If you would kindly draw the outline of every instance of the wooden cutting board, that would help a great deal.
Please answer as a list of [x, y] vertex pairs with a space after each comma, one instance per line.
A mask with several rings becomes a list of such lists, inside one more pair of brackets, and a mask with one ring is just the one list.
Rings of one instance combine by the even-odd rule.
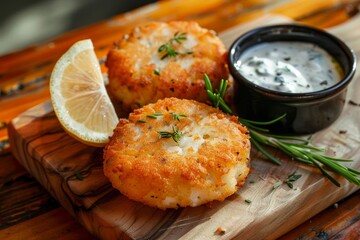
[[[25, 112], [13, 120], [8, 129], [13, 154], [40, 183], [81, 223], [93, 234], [102, 239], [256, 239], [273, 239], [282, 235], [322, 210], [355, 191], [359, 188], [337, 176], [334, 177], [341, 183], [341, 187], [336, 187], [315, 169], [291, 160], [279, 152], [273, 151], [284, 163], [280, 166], [276, 166], [264, 158], [260, 153], [253, 149], [251, 166], [252, 170], [243, 188], [223, 202], [216, 202], [209, 206], [202, 206], [194, 208], [183, 208], [176, 210], [158, 210], [130, 200], [112, 188], [102, 172], [102, 149], [90, 147], [78, 142], [63, 131], [53, 112], [50, 102], [45, 102]], [[350, 100], [360, 104], [360, 95], [356, 93], [360, 88], [360, 77], [357, 73], [349, 88], [347, 103], [341, 117], [329, 128], [315, 134], [312, 142], [318, 146], [324, 146], [329, 149], [328, 154], [356, 160], [346, 165], [360, 170], [360, 105], [350, 104]], [[258, 26], [290, 21], [282, 17], [269, 15], [250, 23], [233, 28], [221, 33], [220, 36], [228, 47], [241, 33]], [[358, 17], [346, 23], [330, 30], [349, 44], [360, 59], [360, 31], [354, 31], [360, 22]], [[274, 183], [285, 179], [295, 171], [303, 176], [295, 184], [295, 188], [291, 189], [285, 184], [273, 190]], [[219, 227], [225, 231], [223, 235], [216, 233]], [[251, 203], [244, 201], [249, 199]]]

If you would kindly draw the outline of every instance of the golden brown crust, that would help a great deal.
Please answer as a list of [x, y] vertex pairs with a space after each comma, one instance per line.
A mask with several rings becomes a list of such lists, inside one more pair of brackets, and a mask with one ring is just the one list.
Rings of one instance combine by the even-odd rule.
[[[167, 98], [156, 103], [147, 105], [140, 109], [136, 109], [130, 116], [128, 120], [122, 119], [114, 131], [114, 133], [104, 151], [104, 172], [114, 187], [130, 198], [148, 205], [164, 209], [191, 206], [197, 206], [215, 200], [221, 201], [236, 191], [244, 182], [249, 171], [249, 160], [250, 144], [247, 129], [238, 122], [236, 117], [227, 115], [219, 110], [204, 104], [190, 100], [182, 100], [174, 98]], [[159, 131], [167, 131], [172, 132], [172, 126], [181, 131], [183, 135], [178, 144], [171, 138], [159, 138]], [[179, 117], [180, 121], [174, 119], [171, 113], [182, 113], [187, 117]], [[155, 119], [146, 116], [159, 112], [163, 114]]]
[[[146, 104], [155, 102], [166, 97], [174, 97], [188, 99], [192, 99], [203, 102], [207, 101], [207, 96], [204, 90], [204, 84], [203, 77], [205, 72], [213, 82], [214, 88], [217, 88], [221, 79], [227, 79], [229, 75], [227, 67], [226, 58], [227, 52], [222, 42], [213, 32], [200, 27], [196, 22], [152, 22], [143, 24], [134, 29], [129, 35], [118, 42], [117, 48], [111, 50], [108, 54], [106, 64], [108, 68], [109, 84], [109, 92], [115, 100], [121, 104], [122, 111], [127, 112]], [[174, 33], [186, 33], [187, 39], [180, 44], [174, 43], [174, 49], [180, 53], [191, 51], [191, 54], [180, 54], [175, 57], [168, 57], [162, 60], [160, 59], [164, 54], [158, 52], [159, 47], [174, 37]]]

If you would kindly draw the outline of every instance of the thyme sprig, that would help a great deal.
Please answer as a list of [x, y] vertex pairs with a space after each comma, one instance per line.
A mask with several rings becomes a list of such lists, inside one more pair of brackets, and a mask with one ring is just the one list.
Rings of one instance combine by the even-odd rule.
[[[161, 53], [166, 53], [161, 57], [161, 61], [162, 60], [168, 57], [174, 57], [180, 54], [181, 54], [174, 49], [174, 43], [182, 44], [182, 41], [188, 40], [187, 39], [185, 31], [184, 33], [175, 32], [174, 37], [164, 44], [163, 44], [158, 48], [158, 52]], [[192, 54], [192, 52], [188, 50], [184, 53], [181, 55]]]
[[179, 130], [181, 129], [176, 129], [173, 125], [172, 127], [172, 131], [174, 132], [164, 131], [157, 131], [159, 135], [160, 140], [162, 138], [171, 138], [177, 143], [179, 143], [180, 139], [183, 137], [183, 133]]
[[[239, 121], [248, 128], [251, 138], [252, 144], [265, 156], [277, 165], [281, 165], [281, 161], [266, 150], [263, 145], [278, 149], [287, 155], [292, 159], [318, 168], [323, 175], [328, 178], [331, 182], [337, 186], [341, 184], [327, 171], [329, 170], [343, 177], [353, 184], [360, 185], [360, 172], [354, 169], [342, 165], [341, 162], [348, 162], [353, 160], [331, 157], [323, 154], [326, 150], [326, 149], [313, 146], [310, 143], [310, 138], [306, 139], [292, 136], [285, 136], [273, 134], [267, 129], [262, 126], [273, 124], [281, 119], [286, 115], [283, 115], [269, 122], [260, 122], [248, 120], [242, 118], [238, 118]], [[227, 114], [232, 114], [232, 112], [223, 99], [227, 85], [227, 81], [221, 80], [219, 90], [215, 90], [214, 94], [211, 83], [211, 82], [206, 73], [204, 76], [205, 88], [214, 107], [218, 107]]]

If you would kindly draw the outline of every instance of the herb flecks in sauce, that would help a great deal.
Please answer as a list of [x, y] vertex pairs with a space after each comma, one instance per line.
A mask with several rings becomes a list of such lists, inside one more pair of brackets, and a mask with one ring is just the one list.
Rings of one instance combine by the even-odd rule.
[[343, 74], [341, 68], [335, 59], [323, 49], [311, 43], [295, 42], [274, 42], [270, 43], [263, 43], [246, 50], [242, 55], [236, 64], [238, 71], [248, 79], [258, 85], [268, 89], [275, 90], [283, 92], [298, 93], [310, 92], [322, 90], [336, 84], [342, 78]]

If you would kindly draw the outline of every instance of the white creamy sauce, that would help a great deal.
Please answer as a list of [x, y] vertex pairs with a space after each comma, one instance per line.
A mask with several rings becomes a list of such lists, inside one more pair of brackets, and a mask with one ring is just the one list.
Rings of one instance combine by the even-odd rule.
[[270, 43], [261, 43], [245, 51], [240, 57], [235, 66], [237, 69], [245, 78], [254, 83], [265, 88], [282, 92], [297, 93], [312, 92], [322, 90], [336, 84], [342, 77], [342, 71], [336, 60], [328, 53], [317, 45], [311, 43], [297, 42], [272, 42]]

